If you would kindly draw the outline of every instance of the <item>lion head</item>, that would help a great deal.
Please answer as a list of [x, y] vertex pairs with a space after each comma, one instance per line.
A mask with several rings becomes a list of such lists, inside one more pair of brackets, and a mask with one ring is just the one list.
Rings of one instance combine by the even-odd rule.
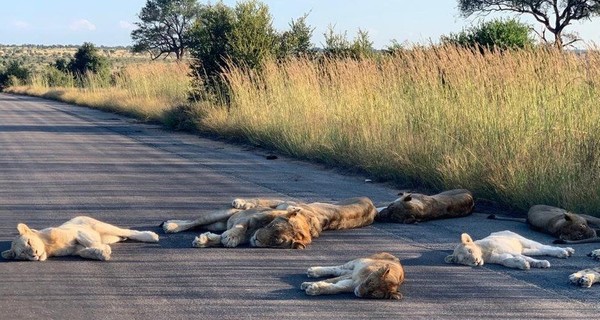
[[454, 250], [453, 254], [449, 255], [445, 258], [445, 262], [449, 263], [453, 263], [466, 265], [471, 266], [482, 266], [484, 263], [483, 254], [481, 249], [478, 245], [474, 243], [472, 239], [466, 232], [461, 235], [461, 242]]
[[385, 208], [375, 217], [379, 221], [385, 221], [405, 223], [408, 224], [417, 222], [416, 216], [421, 209], [422, 205], [419, 201], [413, 201], [412, 193], [399, 193], [400, 197]]
[[567, 240], [574, 241], [592, 238], [596, 238], [596, 231], [588, 225], [587, 220], [583, 217], [576, 214], [568, 213], [568, 212], [564, 214], [565, 223], [560, 227], [558, 237], [562, 240]]
[[257, 230], [251, 238], [249, 243], [253, 246], [258, 247], [288, 248], [286, 249], [303, 249], [312, 242], [311, 228], [306, 215], [301, 213], [303, 209], [292, 206], [287, 207], [288, 212], [286, 215], [277, 217], [266, 226]]
[[357, 297], [363, 298], [386, 299], [401, 299], [402, 295], [397, 291], [404, 277], [399, 277], [391, 272], [390, 265], [384, 266], [372, 272], [355, 288], [354, 292]]
[[34, 261], [43, 261], [47, 259], [47, 255], [45, 249], [45, 245], [41, 238], [37, 234], [35, 230], [30, 229], [27, 225], [21, 223], [16, 227], [20, 235], [15, 239], [13, 241], [11, 245], [11, 249], [2, 252], [2, 258], [7, 259], [27, 260]]

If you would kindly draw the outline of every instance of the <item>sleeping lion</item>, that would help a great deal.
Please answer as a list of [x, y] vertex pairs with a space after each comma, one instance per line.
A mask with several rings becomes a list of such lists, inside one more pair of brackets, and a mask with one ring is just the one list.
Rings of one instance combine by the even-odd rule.
[[305, 282], [301, 284], [301, 288], [307, 295], [316, 295], [346, 293], [353, 292], [357, 297], [364, 298], [389, 299], [401, 299], [402, 295], [398, 291], [399, 286], [404, 282], [404, 273], [403, 268], [398, 258], [388, 253], [382, 252], [363, 258], [359, 258], [338, 266], [324, 267], [312, 267], [308, 269], [307, 275], [314, 278], [328, 276], [333, 276], [335, 277], [315, 282]]
[[534, 205], [528, 210], [527, 219], [500, 217], [493, 215], [488, 216], [488, 219], [493, 219], [522, 222], [527, 223], [533, 230], [549, 234], [558, 238], [554, 243], [563, 243], [572, 244], [594, 242], [600, 242], [600, 238], [596, 235], [596, 229], [600, 228], [600, 218], [593, 217], [588, 215], [572, 213], [560, 208], [544, 205]]
[[471, 266], [481, 266], [487, 263], [500, 264], [510, 268], [524, 269], [537, 268], [550, 268], [550, 263], [546, 260], [539, 260], [531, 258], [527, 255], [535, 256], [546, 255], [561, 258], [566, 258], [574, 254], [574, 249], [569, 247], [564, 248], [546, 245], [537, 242], [523, 237], [516, 233], [507, 230], [505, 231], [491, 233], [488, 237], [475, 241], [466, 233], [461, 234], [461, 242], [455, 249], [453, 253], [445, 258], [446, 262], [466, 265]]
[[437, 219], [454, 218], [468, 216], [473, 212], [474, 204], [474, 199], [470, 191], [463, 189], [453, 189], [432, 196], [416, 193], [399, 193], [400, 197], [386, 207], [378, 208], [377, 221], [403, 223], [408, 224]]
[[[169, 220], [164, 222], [162, 226], [166, 233], [174, 233], [197, 227], [201, 227], [209, 231], [200, 235], [192, 242], [192, 246], [200, 248], [215, 246], [235, 247], [239, 245], [248, 243], [255, 247], [263, 247], [303, 249], [325, 230], [351, 229], [369, 225], [373, 222], [377, 211], [370, 199], [363, 197], [343, 200], [333, 204], [323, 203], [302, 203], [290, 201], [262, 199], [235, 199], [232, 204], [233, 208], [210, 213], [195, 220]], [[222, 234], [212, 233], [223, 230]]]
[[[574, 284], [587, 288], [591, 287], [595, 283], [600, 282], [600, 266], [595, 268], [591, 268], [582, 270], [572, 274], [569, 276], [569, 280]], [[600, 249], [596, 249], [598, 250], [594, 250], [588, 255], [596, 260], [600, 260]]]
[[19, 235], [11, 244], [11, 249], [2, 252], [2, 258], [7, 259], [38, 261], [44, 261], [49, 257], [75, 255], [85, 258], [104, 261], [110, 259], [111, 253], [110, 244], [129, 239], [145, 242], [159, 242], [159, 237], [156, 233], [149, 231], [139, 231], [120, 228], [89, 217], [79, 216], [68, 221], [57, 227], [52, 227], [39, 230], [32, 229], [22, 223], [17, 224]]

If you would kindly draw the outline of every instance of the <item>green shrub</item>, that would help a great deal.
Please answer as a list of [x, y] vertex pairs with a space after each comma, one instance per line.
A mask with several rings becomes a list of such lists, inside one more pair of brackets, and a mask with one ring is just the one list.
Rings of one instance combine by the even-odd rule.
[[511, 19], [505, 20], [497, 19], [490, 21], [481, 23], [476, 26], [456, 34], [451, 34], [447, 36], [442, 36], [442, 43], [457, 45], [464, 47], [468, 47], [480, 49], [498, 49], [502, 50], [511, 49], [522, 49], [531, 47], [535, 44], [531, 34], [531, 28], [526, 24], [522, 23], [517, 20]]

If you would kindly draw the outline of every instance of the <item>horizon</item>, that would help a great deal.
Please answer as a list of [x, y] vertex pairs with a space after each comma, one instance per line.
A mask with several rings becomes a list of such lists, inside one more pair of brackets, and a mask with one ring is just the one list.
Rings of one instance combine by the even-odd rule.
[[[495, 18], [516, 18], [540, 31], [542, 26], [531, 18], [507, 13], [467, 18], [460, 17], [456, 0], [439, 1], [434, 5], [425, 1], [417, 3], [407, 0], [377, 0], [368, 2], [357, 0], [330, 0], [326, 1], [310, 0], [267, 0], [262, 2], [268, 6], [272, 16], [274, 28], [279, 31], [286, 30], [290, 21], [308, 13], [307, 23], [314, 28], [312, 42], [315, 47], [323, 47], [325, 34], [329, 25], [333, 25], [336, 33], [346, 33], [349, 40], [353, 39], [359, 29], [367, 31], [375, 49], [384, 49], [394, 41], [403, 44], [420, 44], [437, 43], [442, 35], [459, 32], [481, 21], [488, 21]], [[127, 47], [132, 45], [130, 34], [135, 27], [134, 23], [138, 21], [137, 15], [147, 0], [131, 0], [125, 1], [107, 0], [102, 2], [92, 1], [83, 3], [73, 0], [64, 0], [59, 3], [49, 3], [43, 0], [26, 0], [22, 2], [6, 4], [0, 14], [0, 44], [7, 45], [79, 46], [86, 41], [100, 47]], [[583, 41], [579, 42], [576, 47], [583, 48], [600, 44], [600, 17], [589, 20], [577, 21], [567, 28], [565, 32], [577, 32]], [[231, 0], [223, 0], [226, 5], [233, 6], [239, 1]], [[198, 1], [205, 4], [210, 1]], [[113, 10], [116, 6], [121, 10]]]

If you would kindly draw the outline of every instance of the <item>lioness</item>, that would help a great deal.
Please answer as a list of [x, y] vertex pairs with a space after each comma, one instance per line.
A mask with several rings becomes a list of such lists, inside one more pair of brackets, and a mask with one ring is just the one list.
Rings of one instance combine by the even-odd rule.
[[595, 228], [600, 228], [600, 219], [592, 216], [572, 213], [560, 208], [544, 205], [534, 205], [529, 210], [526, 219], [499, 217], [492, 215], [488, 216], [489, 219], [516, 221], [527, 223], [531, 229], [551, 235], [559, 238], [553, 243], [566, 243], [570, 244], [594, 242], [600, 242], [600, 238], [597, 237]]
[[510, 268], [527, 269], [531, 267], [538, 268], [546, 268], [550, 267], [550, 263], [546, 260], [537, 260], [527, 256], [547, 255], [562, 258], [566, 258], [570, 256], [575, 252], [571, 247], [563, 248], [545, 245], [521, 236], [513, 232], [507, 230], [505, 231], [491, 233], [488, 237], [475, 241], [466, 233], [461, 234], [461, 242], [455, 249], [453, 253], [445, 258], [446, 263], [453, 263], [471, 266], [481, 266], [485, 263], [489, 263], [500, 264]]
[[301, 290], [303, 290], [309, 295], [315, 295], [345, 293], [353, 292], [357, 297], [364, 298], [391, 299], [401, 299], [402, 295], [398, 291], [399, 286], [404, 282], [404, 273], [403, 268], [398, 258], [388, 253], [382, 252], [370, 256], [365, 258], [359, 258], [338, 266], [326, 267], [312, 267], [308, 269], [307, 274], [310, 277], [336, 276], [332, 278], [316, 282], [305, 282], [301, 284]]
[[386, 207], [378, 208], [377, 221], [388, 222], [393, 222], [409, 224], [424, 221], [438, 219], [462, 217], [470, 215], [473, 211], [474, 205], [474, 199], [472, 195], [468, 190], [462, 189], [453, 189], [432, 196], [416, 193], [399, 193], [400, 197]]
[[159, 242], [159, 237], [156, 233], [149, 231], [139, 231], [120, 228], [89, 217], [79, 216], [68, 221], [57, 227], [52, 227], [39, 230], [31, 229], [23, 223], [17, 224], [17, 229], [20, 235], [12, 242], [11, 249], [2, 252], [2, 257], [6, 259], [12, 259], [36, 261], [45, 261], [48, 257], [57, 256], [77, 255], [85, 258], [99, 260], [109, 260], [111, 255], [111, 249], [109, 245], [129, 238], [135, 240], [145, 242]]
[[376, 209], [370, 199], [362, 197], [343, 200], [334, 204], [320, 203], [302, 203], [279, 200], [257, 199], [235, 199], [231, 205], [235, 208], [214, 212], [196, 220], [168, 220], [163, 223], [164, 232], [171, 233], [178, 232], [201, 226], [210, 231], [224, 231], [221, 235], [210, 232], [203, 233], [194, 239], [192, 246], [198, 248], [222, 245], [226, 247], [234, 247], [249, 242], [251, 246], [263, 247], [303, 249], [311, 242], [313, 237], [318, 237], [322, 231], [327, 230], [347, 229], [365, 226], [372, 223], [376, 214]]
[[[572, 274], [569, 277], [569, 279], [572, 283], [580, 286], [589, 288], [595, 283], [600, 282], [600, 266], [595, 268], [591, 268], [582, 270]], [[600, 249], [596, 249], [598, 250], [594, 250], [588, 255], [597, 260], [600, 260]]]

